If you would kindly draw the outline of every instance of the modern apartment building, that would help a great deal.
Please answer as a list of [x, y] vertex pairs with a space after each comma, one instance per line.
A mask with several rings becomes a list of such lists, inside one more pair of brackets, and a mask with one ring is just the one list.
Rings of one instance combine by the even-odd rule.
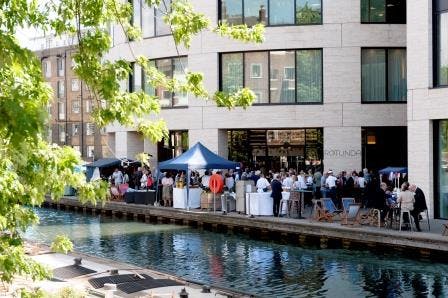
[[[208, 91], [231, 91], [243, 86], [251, 88], [257, 96], [255, 104], [246, 110], [239, 108], [230, 111], [218, 107], [213, 103], [182, 94], [176, 94], [160, 89], [154, 90], [146, 86], [141, 70], [137, 66], [126, 88], [137, 90], [141, 88], [160, 97], [163, 107], [161, 115], [166, 121], [171, 135], [169, 139], [155, 145], [144, 139], [131, 127], [109, 126], [108, 131], [109, 143], [116, 156], [132, 157], [138, 152], [147, 152], [153, 155], [153, 163], [170, 158], [199, 141], [221, 155], [251, 166], [270, 168], [290, 167], [300, 169], [322, 164], [326, 170], [379, 169], [388, 166], [408, 166], [407, 109], [408, 94], [407, 89], [407, 75], [406, 0], [191, 0], [197, 10], [204, 13], [216, 24], [222, 19], [235, 24], [263, 22], [266, 26], [265, 41], [261, 44], [247, 44], [220, 37], [210, 32], [204, 32], [194, 39], [189, 49], [180, 48], [178, 53], [168, 28], [161, 20], [162, 13], [135, 0], [133, 22], [142, 29], [143, 40], [129, 43], [136, 55], [147, 55], [166, 75], [182, 79], [184, 69], [203, 72]], [[135, 60], [123, 34], [117, 25], [113, 30], [114, 46], [108, 55], [110, 59], [124, 58], [131, 62]], [[421, 1], [413, 0], [410, 6], [422, 6]], [[426, 20], [425, 27], [431, 22]], [[423, 189], [428, 193], [426, 184]]]
[[409, 173], [412, 180], [418, 182], [427, 195], [431, 213], [437, 218], [448, 218], [448, 0], [421, 1], [413, 0], [408, 2], [407, 48], [408, 52], [408, 121]]
[[82, 158], [87, 161], [95, 160], [111, 154], [107, 146], [107, 136], [104, 129], [102, 131], [95, 126], [90, 115], [94, 103], [88, 87], [77, 77], [73, 71], [74, 63], [72, 57], [76, 50], [76, 46], [63, 46], [53, 48], [43, 49], [36, 52], [42, 63], [43, 71], [44, 76], [54, 91], [54, 102], [48, 107], [51, 118], [48, 137], [49, 141], [62, 145], [71, 146], [81, 153]]

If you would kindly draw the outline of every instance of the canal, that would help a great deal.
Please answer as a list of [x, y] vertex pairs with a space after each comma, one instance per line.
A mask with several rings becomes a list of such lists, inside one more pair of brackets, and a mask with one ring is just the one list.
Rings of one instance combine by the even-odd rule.
[[292, 245], [285, 245], [274, 242], [256, 240], [244, 235], [219, 233], [179, 225], [157, 224], [147, 224], [134, 221], [117, 220], [102, 216], [92, 216], [50, 209], [35, 209], [42, 221], [39, 225], [29, 229], [25, 234], [25, 238], [42, 243], [49, 244], [57, 234], [66, 234], [73, 240], [76, 251], [167, 272], [194, 281], [231, 288], [263, 297], [448, 297], [448, 265], [399, 257], [392, 251], [386, 254], [355, 250], [304, 248]]

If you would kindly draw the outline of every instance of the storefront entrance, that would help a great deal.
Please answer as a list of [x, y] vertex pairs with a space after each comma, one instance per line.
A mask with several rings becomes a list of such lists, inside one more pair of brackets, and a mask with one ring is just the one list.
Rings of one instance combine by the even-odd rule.
[[261, 168], [279, 170], [281, 167], [287, 169], [292, 168], [298, 171], [319, 166], [322, 164], [323, 152], [323, 128], [312, 128], [310, 129], [268, 130], [234, 130], [228, 131], [228, 139], [229, 159], [232, 160], [242, 162], [245, 167], [260, 169]]
[[394, 167], [407, 167], [407, 127], [362, 127], [362, 167], [371, 170], [375, 172], [383, 168], [391, 166]]

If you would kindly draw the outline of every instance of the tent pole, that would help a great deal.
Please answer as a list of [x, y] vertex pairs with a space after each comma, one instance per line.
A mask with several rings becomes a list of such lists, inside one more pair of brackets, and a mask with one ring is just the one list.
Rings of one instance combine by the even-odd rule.
[[186, 208], [188, 212], [190, 210], [189, 201], [189, 189], [190, 175], [191, 175], [189, 170], [187, 166], [186, 174], [187, 178], [186, 184], [187, 186], [187, 204]]

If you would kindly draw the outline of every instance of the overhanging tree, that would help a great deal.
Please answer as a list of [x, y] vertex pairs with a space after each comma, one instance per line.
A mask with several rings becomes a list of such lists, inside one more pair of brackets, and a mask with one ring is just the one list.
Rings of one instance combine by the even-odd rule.
[[[129, 40], [139, 40], [140, 31], [131, 25], [132, 6], [126, 1], [112, 0], [51, 0], [47, 1], [27, 0], [0, 0], [0, 280], [10, 282], [17, 275], [27, 275], [35, 279], [47, 277], [48, 272], [25, 255], [22, 234], [29, 226], [38, 222], [38, 218], [28, 206], [39, 206], [49, 194], [54, 200], [62, 196], [66, 184], [78, 189], [79, 199], [83, 202], [105, 201], [108, 187], [102, 182], [87, 183], [83, 174], [74, 172], [74, 167], [80, 163], [80, 155], [70, 148], [48, 144], [44, 137], [49, 115], [46, 108], [52, 99], [52, 90], [44, 81], [40, 62], [31, 51], [21, 46], [16, 38], [17, 30], [24, 27], [33, 27], [41, 31], [58, 36], [75, 36], [78, 40], [78, 50], [74, 57], [75, 63], [74, 71], [89, 87], [96, 100], [93, 116], [96, 123], [101, 127], [116, 121], [122, 125], [133, 126], [147, 138], [154, 142], [160, 141], [168, 132], [164, 121], [157, 118], [160, 111], [159, 99], [142, 91], [130, 93], [120, 90], [120, 81], [127, 78], [131, 70], [129, 62], [124, 60], [109, 61], [104, 58], [111, 46], [111, 39], [107, 29], [110, 24], [120, 24]], [[210, 30], [221, 36], [247, 42], [262, 42], [264, 29], [261, 24], [249, 28], [245, 25], [231, 26], [225, 23], [213, 25], [205, 15], [195, 12], [190, 0], [174, 0], [168, 5], [162, 0], [141, 0], [151, 7], [156, 6], [164, 13], [163, 19], [170, 27], [175, 44], [189, 48], [192, 37], [205, 30]], [[202, 84], [202, 73], [187, 72], [185, 82], [166, 77], [150, 64], [146, 57], [140, 56], [134, 59], [144, 70], [148, 83], [153, 87], [162, 87], [173, 92], [188, 92], [196, 97], [215, 101], [218, 106], [229, 108], [237, 106], [248, 107], [255, 97], [252, 91], [244, 88], [231, 94], [215, 91], [206, 90]], [[58, 237], [58, 242], [53, 247], [63, 251], [71, 247], [65, 237]], [[156, 116], [155, 120], [148, 120], [151, 114]], [[129, 46], [132, 53], [132, 41]]]

